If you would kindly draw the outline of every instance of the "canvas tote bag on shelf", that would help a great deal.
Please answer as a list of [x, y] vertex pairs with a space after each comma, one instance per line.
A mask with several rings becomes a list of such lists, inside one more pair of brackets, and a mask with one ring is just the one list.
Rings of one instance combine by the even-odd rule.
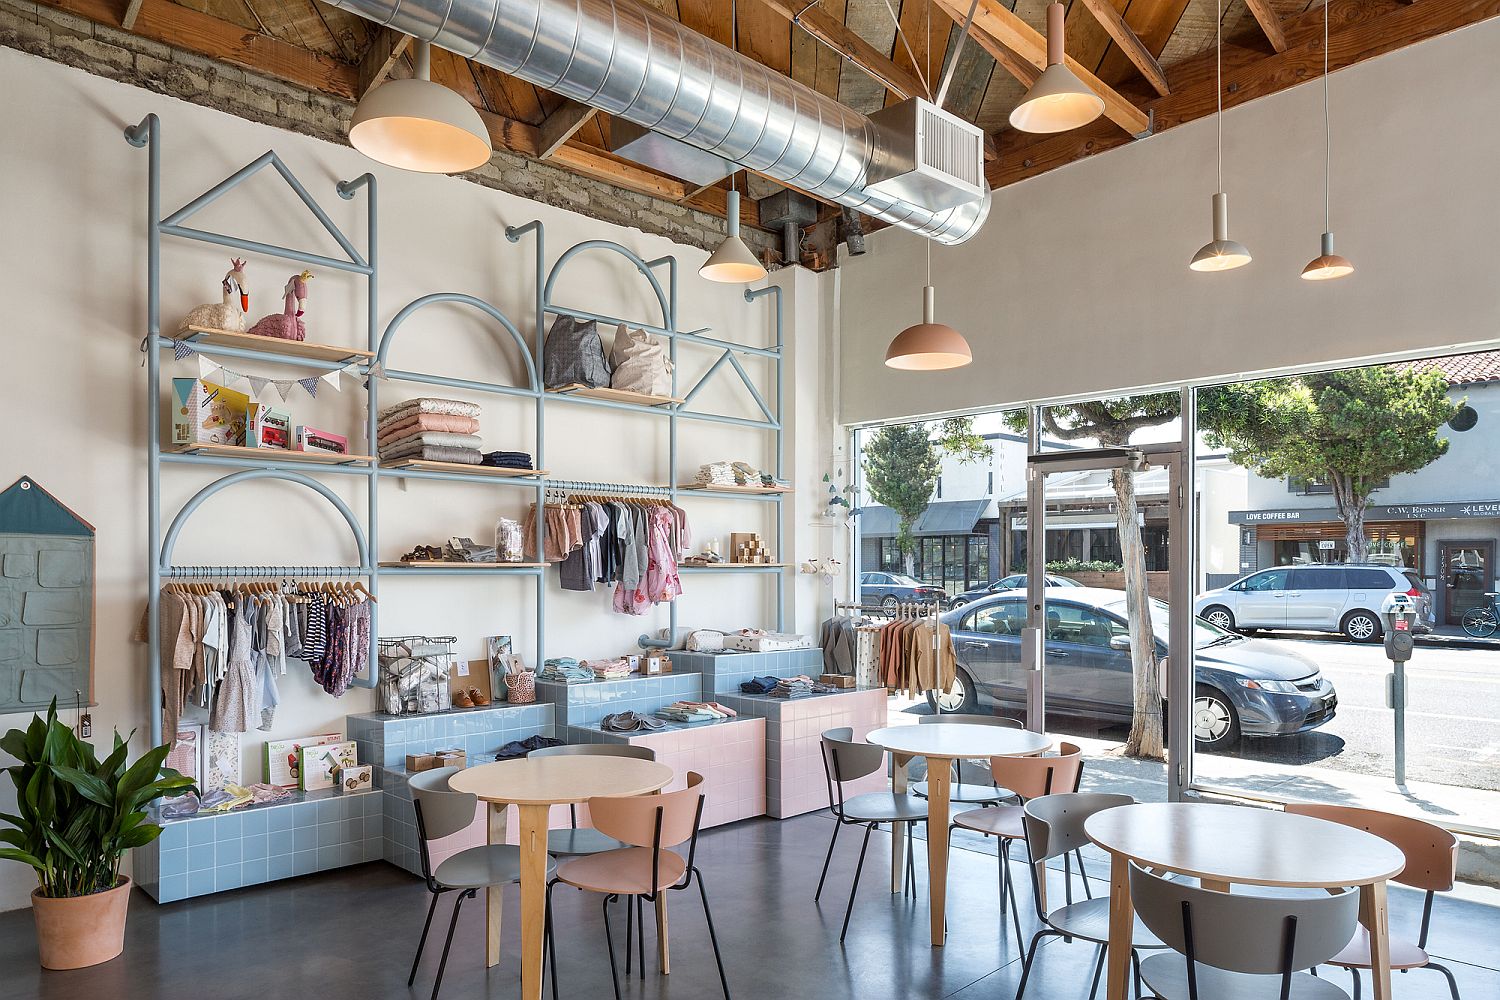
[[614, 370], [611, 383], [612, 388], [657, 396], [671, 395], [672, 383], [671, 374], [673, 369], [662, 341], [640, 330], [630, 329], [622, 324], [617, 329], [611, 352], [611, 359]]
[[582, 385], [592, 388], [609, 387], [611, 371], [595, 321], [580, 320], [569, 316], [559, 316], [550, 328], [545, 343], [543, 373], [545, 388], [556, 389], [571, 385]]

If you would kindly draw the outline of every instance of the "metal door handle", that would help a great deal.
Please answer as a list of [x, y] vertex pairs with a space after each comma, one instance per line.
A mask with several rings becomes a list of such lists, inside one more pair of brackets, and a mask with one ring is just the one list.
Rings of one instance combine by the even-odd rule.
[[1058, 659], [1070, 657], [1070, 653], [1062, 651], [1048, 651], [1045, 655], [1049, 658], [1054, 658]]

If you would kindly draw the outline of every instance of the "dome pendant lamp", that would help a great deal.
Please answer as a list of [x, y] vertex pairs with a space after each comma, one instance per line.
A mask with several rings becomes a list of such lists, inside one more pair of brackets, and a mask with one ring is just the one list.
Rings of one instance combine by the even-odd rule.
[[1331, 163], [1331, 134], [1329, 114], [1329, 15], [1327, 2], [1324, 6], [1324, 39], [1323, 107], [1325, 132], [1325, 169], [1324, 173], [1325, 217], [1325, 228], [1321, 240], [1321, 255], [1307, 264], [1301, 273], [1303, 279], [1311, 281], [1322, 281], [1344, 277], [1354, 272], [1354, 266], [1348, 259], [1334, 252], [1331, 228], [1330, 185]]
[[424, 173], [457, 173], [475, 169], [488, 162], [493, 152], [488, 132], [476, 109], [454, 91], [430, 80], [430, 42], [414, 40], [414, 78], [388, 81], [373, 89], [358, 104], [349, 127], [349, 140], [356, 149], [375, 160], [393, 167]]
[[1066, 65], [1064, 46], [1065, 7], [1061, 2], [1052, 2], [1047, 9], [1047, 67], [1008, 117], [1011, 125], [1021, 131], [1032, 133], [1053, 133], [1067, 131], [1085, 125], [1099, 117], [1104, 111], [1104, 101], [1095, 93]]
[[931, 282], [931, 242], [927, 248], [928, 281], [923, 290], [922, 322], [905, 329], [892, 340], [885, 355], [885, 366], [899, 370], [932, 371], [964, 367], [972, 362], [972, 353], [966, 340], [956, 329], [935, 321], [935, 289]]
[[1216, 92], [1218, 101], [1216, 119], [1217, 136], [1216, 145], [1216, 162], [1218, 189], [1213, 197], [1213, 240], [1197, 251], [1189, 265], [1194, 271], [1220, 271], [1238, 268], [1251, 262], [1252, 256], [1245, 246], [1229, 238], [1228, 227], [1227, 194], [1223, 191], [1222, 154], [1223, 115], [1222, 52], [1222, 0], [1218, 0], [1218, 12], [1216, 46]]

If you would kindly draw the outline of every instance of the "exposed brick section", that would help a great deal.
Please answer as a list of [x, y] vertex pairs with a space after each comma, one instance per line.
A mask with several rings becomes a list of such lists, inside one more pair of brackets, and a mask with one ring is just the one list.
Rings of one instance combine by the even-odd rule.
[[[299, 88], [26, 0], [0, 0], [0, 44], [85, 70], [90, 73], [268, 125], [344, 146], [353, 103]], [[679, 243], [710, 249], [722, 240], [724, 220], [693, 209], [609, 185], [498, 149], [485, 168], [463, 175], [466, 180], [611, 223], [662, 236]], [[779, 247], [774, 235], [747, 227], [742, 235], [755, 252]]]

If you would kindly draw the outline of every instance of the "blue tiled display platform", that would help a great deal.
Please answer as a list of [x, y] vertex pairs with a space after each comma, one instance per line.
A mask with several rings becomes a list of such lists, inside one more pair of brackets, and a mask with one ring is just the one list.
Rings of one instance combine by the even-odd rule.
[[550, 736], [554, 718], [554, 707], [543, 700], [533, 704], [519, 705], [504, 703], [425, 716], [392, 716], [381, 713], [353, 714], [347, 718], [347, 736], [357, 744], [360, 762], [391, 768], [404, 767], [406, 754], [462, 747], [472, 762], [482, 754], [492, 754], [505, 743], [539, 733]]
[[721, 694], [739, 693], [739, 684], [756, 676], [790, 677], [802, 674], [816, 677], [823, 671], [823, 654], [819, 647], [801, 650], [761, 653], [747, 652], [703, 653], [676, 651], [671, 653], [674, 669], [700, 672], [703, 676], [703, 688], [706, 693]]
[[382, 795], [377, 789], [350, 793], [328, 789], [311, 792], [294, 792], [289, 799], [222, 814], [210, 814], [160, 821], [164, 831], [156, 841], [133, 852], [133, 869], [137, 883], [160, 904], [381, 859], [383, 854]]
[[[679, 700], [701, 700], [706, 681], [697, 672], [675, 670], [668, 674], [641, 676], [568, 685], [554, 682], [537, 682], [538, 699], [557, 706], [556, 723], [559, 727], [593, 727], [606, 715], [626, 711], [648, 714]], [[675, 668], [678, 654], [673, 654]]]

